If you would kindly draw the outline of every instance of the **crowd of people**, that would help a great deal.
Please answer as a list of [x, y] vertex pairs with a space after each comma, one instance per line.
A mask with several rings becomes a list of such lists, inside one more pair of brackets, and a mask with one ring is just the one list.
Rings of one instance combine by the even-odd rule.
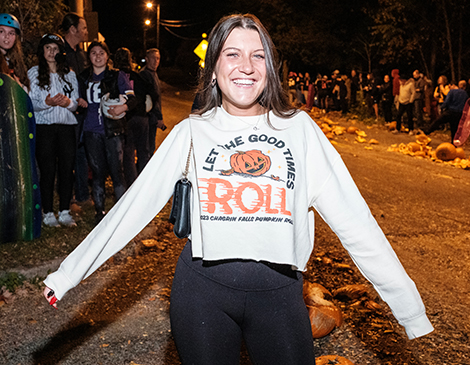
[[[377, 120], [382, 116], [387, 124], [396, 121], [396, 128], [392, 133], [399, 133], [403, 131], [403, 117], [406, 116], [407, 130], [410, 135], [422, 132], [428, 134], [445, 124], [449, 123], [452, 141], [455, 134], [466, 101], [470, 95], [470, 81], [461, 80], [457, 84], [448, 82], [446, 75], [439, 76], [435, 87], [430, 79], [418, 70], [409, 75], [394, 68], [390, 74], [385, 74], [382, 79], [376, 72], [362, 73], [352, 70], [350, 74], [341, 74], [339, 70], [335, 70], [330, 77], [318, 74], [315, 81], [311, 79], [309, 73], [302, 74], [291, 71], [288, 75], [289, 101], [297, 106], [304, 106], [308, 111], [313, 107], [317, 107], [324, 113], [331, 111], [341, 111], [344, 115], [353, 107], [358, 106], [358, 100], [362, 100], [369, 115]], [[452, 92], [449, 99], [448, 95], [451, 90], [457, 90]]]
[[[17, 18], [10, 14], [0, 14], [0, 61], [2, 73], [11, 76], [31, 97], [36, 123], [36, 154], [43, 215], [43, 224], [52, 227], [77, 225], [70, 211], [72, 199], [80, 205], [93, 203], [96, 211], [95, 222], [99, 223], [105, 214], [105, 182], [109, 173], [112, 180], [115, 198], [119, 200], [146, 165], [154, 151], [157, 128], [165, 129], [161, 108], [160, 82], [157, 74], [160, 58], [159, 49], [149, 49], [146, 53], [146, 65], [138, 73], [130, 51], [125, 48], [117, 49], [113, 61], [106, 43], [95, 41], [88, 45], [87, 53], [79, 45], [88, 39], [87, 25], [84, 18], [74, 13], [65, 14], [57, 33], [46, 34], [41, 38], [37, 50], [37, 65], [27, 70], [21, 48], [21, 27]], [[57, 180], [59, 203], [57, 215], [54, 211], [54, 192]], [[91, 200], [90, 195], [89, 170], [92, 177]]]
[[[146, 55], [146, 65], [138, 72], [129, 49], [121, 48], [116, 51], [113, 60], [105, 42], [92, 41], [85, 53], [79, 45], [88, 39], [86, 19], [70, 12], [63, 19], [57, 33], [45, 34], [40, 41], [37, 51], [38, 65], [26, 70], [21, 44], [21, 25], [12, 14], [0, 14], [0, 64], [3, 72], [13, 77], [31, 97], [36, 119], [36, 158], [39, 172], [44, 225], [56, 227], [60, 225], [72, 226], [76, 224], [70, 212], [70, 204], [73, 199], [80, 205], [93, 203], [96, 210], [95, 222], [99, 222], [105, 214], [105, 183], [107, 176], [111, 176], [116, 201], [120, 198], [144, 168], [154, 151], [157, 128], [165, 129], [161, 108], [160, 82], [156, 71], [160, 60], [159, 49], [148, 49]], [[318, 108], [324, 113], [334, 110], [345, 114], [361, 100], [369, 114], [377, 120], [382, 116], [387, 124], [396, 121], [395, 134], [402, 131], [403, 119], [405, 115], [409, 135], [422, 131], [429, 133], [449, 122], [452, 139], [470, 91], [464, 79], [456, 85], [449, 83], [445, 76], [440, 76], [435, 89], [430, 79], [417, 70], [410, 76], [395, 70], [381, 78], [376, 72], [363, 73], [352, 70], [348, 76], [336, 69], [330, 76], [318, 74], [314, 80], [309, 73], [288, 73], [288, 98], [291, 105]], [[57, 217], [52, 206], [56, 178], [59, 204]], [[89, 173], [91, 169], [92, 190], [90, 195]]]

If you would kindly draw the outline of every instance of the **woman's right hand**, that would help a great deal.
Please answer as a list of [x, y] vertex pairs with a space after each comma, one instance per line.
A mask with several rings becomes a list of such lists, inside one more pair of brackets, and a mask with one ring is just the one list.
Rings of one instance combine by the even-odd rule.
[[52, 289], [46, 286], [43, 292], [43, 294], [50, 305], [57, 309], [57, 299]]
[[79, 107], [86, 108], [88, 107], [88, 105], [87, 101], [86, 101], [82, 98], [78, 98], [77, 101]]

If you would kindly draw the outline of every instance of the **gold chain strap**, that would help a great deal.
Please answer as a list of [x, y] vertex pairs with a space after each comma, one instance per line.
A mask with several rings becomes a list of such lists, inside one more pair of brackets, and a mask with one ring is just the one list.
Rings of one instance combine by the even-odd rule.
[[193, 146], [193, 142], [191, 137], [190, 151], [189, 149], [189, 151], [186, 164], [185, 170], [183, 174], [183, 176], [186, 180], [189, 171], [189, 167], [190, 163], [191, 154]]

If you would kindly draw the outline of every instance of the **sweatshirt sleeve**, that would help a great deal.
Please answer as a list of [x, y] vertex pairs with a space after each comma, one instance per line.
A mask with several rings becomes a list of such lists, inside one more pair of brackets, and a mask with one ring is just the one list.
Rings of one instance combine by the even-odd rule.
[[422, 336], [432, 331], [433, 327], [426, 315], [425, 308], [414, 282], [410, 278], [405, 271], [399, 260], [361, 195], [341, 158], [338, 156], [332, 167], [331, 173], [322, 190], [315, 198], [312, 204], [324, 220], [340, 239], [343, 245], [365, 278], [370, 281], [383, 300], [389, 305], [395, 317], [405, 329], [407, 334], [410, 339]]
[[76, 286], [95, 271], [110, 257], [120, 250], [150, 222], [166, 204], [173, 192], [174, 184], [182, 175], [190, 142], [189, 124], [185, 120], [173, 128], [135, 182], [105, 217], [84, 240], [61, 264], [58, 270], [48, 276], [44, 282], [47, 286], [54, 290], [56, 297], [60, 300], [66, 292]]
[[47, 96], [48, 92], [40, 88], [38, 84], [38, 70], [37, 66], [28, 70], [28, 77], [30, 80], [30, 88], [29, 95], [32, 101], [34, 112], [43, 111], [52, 108], [52, 106], [46, 104], [45, 100]]

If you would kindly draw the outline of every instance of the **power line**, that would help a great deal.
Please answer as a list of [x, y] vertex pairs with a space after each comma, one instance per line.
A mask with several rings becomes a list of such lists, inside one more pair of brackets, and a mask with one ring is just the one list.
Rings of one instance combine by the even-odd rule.
[[192, 38], [181, 36], [177, 34], [172, 31], [166, 26], [164, 26], [164, 27], [169, 33], [178, 38], [185, 40], [200, 40], [200, 37], [196, 38]]

